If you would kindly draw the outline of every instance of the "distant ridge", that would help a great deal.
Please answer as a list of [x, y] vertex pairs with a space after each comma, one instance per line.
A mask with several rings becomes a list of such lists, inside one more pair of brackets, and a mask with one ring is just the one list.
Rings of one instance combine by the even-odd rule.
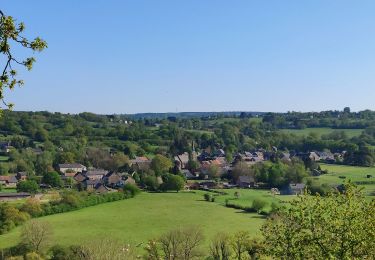
[[266, 113], [267, 112], [259, 112], [249, 111], [251, 112], [243, 111], [228, 111], [224, 112], [181, 112], [153, 113], [145, 113], [127, 114], [123, 114], [124, 116], [135, 119], [156, 119], [156, 118], [160, 119], [172, 117], [181, 118], [194, 118], [209, 117], [224, 116], [229, 117], [240, 116], [242, 112], [243, 113], [253, 116], [262, 115]]

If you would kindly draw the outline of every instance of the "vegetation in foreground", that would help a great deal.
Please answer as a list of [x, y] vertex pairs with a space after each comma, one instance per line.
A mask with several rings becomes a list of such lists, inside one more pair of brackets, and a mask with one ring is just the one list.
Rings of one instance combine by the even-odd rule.
[[[51, 225], [52, 218], [48, 217], [37, 221], [30, 221], [19, 230], [20, 236], [18, 245], [12, 249], [5, 250], [5, 255], [14, 253], [24, 255], [21, 259], [134, 259], [139, 258], [152, 260], [163, 259], [234, 259], [238, 260], [249, 259], [373, 259], [375, 242], [375, 200], [370, 202], [365, 199], [360, 190], [350, 183], [346, 183], [341, 190], [332, 191], [324, 198], [318, 195], [314, 196], [307, 194], [300, 196], [292, 202], [292, 207], [282, 207], [273, 213], [263, 224], [260, 234], [254, 240], [254, 233], [250, 230], [246, 230], [239, 224], [233, 225], [232, 220], [241, 218], [248, 223], [253, 218], [251, 214], [237, 215], [231, 210], [213, 203], [207, 203], [195, 200], [199, 194], [184, 193], [154, 194], [143, 194], [143, 198], [147, 198], [149, 202], [147, 206], [156, 204], [155, 197], [161, 196], [166, 207], [171, 206], [171, 202], [164, 199], [177, 200], [180, 206], [182, 196], [188, 196], [184, 203], [189, 202], [190, 206], [180, 217], [185, 216], [183, 225], [176, 217], [177, 223], [171, 223], [168, 229], [162, 223], [171, 215], [158, 214], [158, 219], [152, 218], [147, 221], [156, 221], [141, 228], [137, 225], [138, 233], [148, 231], [147, 239], [140, 243], [129, 243], [132, 232], [124, 234], [123, 238], [116, 237], [107, 225], [110, 236], [102, 236], [98, 239], [86, 239], [96, 235], [92, 234], [79, 242], [53, 246], [52, 236], [56, 236], [54, 228], [59, 225]], [[204, 205], [205, 218], [192, 218], [199, 221], [200, 225], [195, 221], [191, 221], [191, 212], [195, 209], [202, 210]], [[131, 221], [133, 225], [143, 221], [140, 215]], [[218, 219], [218, 210], [229, 213], [226, 219], [222, 213]], [[157, 234], [153, 234], [151, 227], [159, 229]], [[150, 214], [145, 206], [143, 215]], [[122, 202], [115, 202], [117, 210]], [[124, 233], [132, 230], [126, 229], [119, 229]], [[138, 199], [126, 201], [128, 205]], [[76, 215], [75, 221], [84, 219]], [[219, 220], [227, 224], [219, 226]], [[207, 230], [206, 221], [209, 226], [211, 230]], [[202, 215], [202, 211], [194, 213]], [[105, 229], [103, 225], [101, 232]]]

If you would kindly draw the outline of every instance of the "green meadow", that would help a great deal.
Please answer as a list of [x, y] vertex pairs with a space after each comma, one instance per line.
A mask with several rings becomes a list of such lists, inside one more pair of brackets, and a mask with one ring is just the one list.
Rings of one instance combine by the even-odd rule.
[[303, 129], [282, 129], [283, 132], [293, 134], [300, 136], [306, 136], [310, 134], [311, 133], [317, 134], [319, 136], [326, 135], [334, 132], [341, 131], [345, 132], [346, 134], [349, 138], [361, 135], [363, 129], [341, 129], [323, 128], [307, 128]]
[[[142, 246], [150, 239], [157, 237], [161, 234], [177, 227], [198, 226], [203, 229], [205, 236], [205, 246], [208, 246], [209, 240], [219, 232], [233, 233], [240, 230], [248, 230], [254, 236], [259, 235], [259, 229], [265, 219], [257, 214], [247, 213], [235, 209], [227, 208], [220, 204], [204, 201], [202, 192], [193, 193], [185, 192], [178, 193], [143, 193], [132, 199], [109, 203], [87, 208], [72, 212], [43, 217], [39, 219], [49, 222], [53, 228], [53, 243], [68, 245], [81, 244], [89, 240], [107, 237], [118, 239], [124, 242]], [[0, 249], [15, 245], [19, 240], [20, 228], [16, 228], [9, 233], [0, 236]]]
[[8, 158], [10, 157], [1, 155], [0, 158], [0, 162], [6, 162], [10, 159]]
[[[318, 180], [322, 183], [326, 183], [333, 186], [341, 184], [345, 181], [349, 180], [353, 182], [365, 182], [369, 184], [363, 184], [357, 185], [364, 188], [363, 192], [367, 195], [371, 195], [375, 194], [375, 167], [359, 167], [355, 166], [339, 165], [321, 164], [321, 168], [324, 170], [328, 170], [328, 174], [325, 174], [318, 177], [313, 177]], [[367, 179], [367, 175], [373, 176]]]
[[[215, 202], [220, 204], [224, 206], [226, 201], [229, 201], [230, 203], [245, 207], [251, 207], [252, 203], [255, 199], [259, 199], [265, 201], [267, 205], [264, 210], [269, 210], [272, 203], [279, 204], [286, 203], [296, 197], [292, 195], [275, 195], [271, 194], [269, 190], [242, 189], [224, 189], [219, 191], [227, 193], [227, 195], [214, 195], [215, 199]], [[237, 191], [238, 197], [234, 196]]]

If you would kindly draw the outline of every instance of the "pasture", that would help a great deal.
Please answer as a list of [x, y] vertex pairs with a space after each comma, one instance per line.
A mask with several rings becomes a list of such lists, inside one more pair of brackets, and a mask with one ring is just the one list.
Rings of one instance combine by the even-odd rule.
[[[243, 189], [224, 189], [222, 190], [218, 190], [227, 193], [227, 195], [219, 195], [215, 196], [215, 202], [220, 204], [224, 206], [227, 199], [230, 203], [245, 207], [250, 207], [255, 199], [260, 199], [266, 202], [268, 204], [265, 208], [266, 211], [271, 209], [271, 203], [280, 204], [285, 203], [291, 200], [297, 196], [289, 195], [273, 195], [267, 190]], [[236, 191], [238, 194], [238, 199], [235, 195]]]
[[[103, 204], [96, 206], [82, 209], [77, 211], [43, 217], [39, 219], [49, 222], [53, 228], [54, 237], [52, 243], [58, 243], [64, 245], [71, 245], [80, 244], [87, 240], [108, 237], [118, 239], [124, 242], [136, 245], [144, 245], [150, 239], [157, 237], [161, 234], [175, 228], [196, 225], [203, 229], [205, 236], [205, 246], [208, 246], [209, 241], [219, 232], [233, 233], [240, 230], [248, 230], [254, 236], [259, 235], [259, 230], [264, 220], [261, 216], [225, 207], [216, 203], [205, 202], [201, 192], [193, 193], [181, 192], [179, 193], [143, 193], [132, 199]], [[20, 228], [16, 228], [9, 233], [0, 236], [0, 249], [15, 245], [19, 240]]]
[[[353, 182], [365, 182], [369, 184], [365, 184], [357, 185], [364, 188], [364, 194], [369, 195], [375, 191], [375, 167], [360, 167], [343, 165], [339, 165], [321, 164], [322, 170], [328, 170], [328, 174], [325, 174], [315, 178], [321, 182], [319, 183], [326, 183], [332, 186], [342, 184], [346, 180], [350, 180]], [[373, 176], [367, 179], [367, 175]]]
[[9, 156], [7, 156], [1, 155], [0, 158], [0, 162], [5, 162], [9, 161]]
[[341, 131], [345, 132], [348, 137], [350, 138], [361, 135], [363, 129], [342, 129], [322, 128], [306, 128], [304, 129], [283, 129], [280, 131], [287, 133], [294, 134], [298, 136], [306, 136], [310, 134], [311, 133], [317, 134], [319, 136], [326, 135], [334, 132]]

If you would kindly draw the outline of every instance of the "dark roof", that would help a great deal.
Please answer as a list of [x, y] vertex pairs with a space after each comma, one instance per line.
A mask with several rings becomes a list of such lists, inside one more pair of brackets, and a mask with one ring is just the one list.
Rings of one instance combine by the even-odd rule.
[[20, 193], [0, 193], [0, 198], [3, 197], [27, 197], [32, 195], [28, 193], [24, 193], [22, 192]]
[[97, 185], [101, 183], [101, 180], [94, 180], [88, 179], [86, 180], [85, 181], [86, 185]]
[[79, 182], [80, 182], [84, 181], [87, 177], [82, 173], [77, 173], [74, 177], [75, 180]]
[[103, 175], [103, 176], [109, 173], [108, 172], [108, 171], [100, 169], [95, 169], [93, 170], [89, 170], [85, 173], [87, 176], [94, 175]]
[[97, 183], [94, 188], [97, 190], [101, 188], [103, 188], [108, 191], [109, 191], [111, 190], [102, 183]]
[[250, 183], [255, 182], [254, 178], [251, 176], [239, 176], [238, 182], [239, 181], [241, 183]]
[[305, 184], [301, 183], [296, 183], [298, 184], [290, 184], [289, 187], [294, 190], [303, 190], [305, 188]]
[[189, 179], [189, 178], [193, 178], [197, 177], [193, 175], [190, 171], [186, 169], [187, 170], [182, 170], [182, 174], [183, 173], [185, 177]]
[[17, 183], [18, 181], [18, 180], [15, 175], [11, 175], [9, 181], [7, 182], [12, 183]]

